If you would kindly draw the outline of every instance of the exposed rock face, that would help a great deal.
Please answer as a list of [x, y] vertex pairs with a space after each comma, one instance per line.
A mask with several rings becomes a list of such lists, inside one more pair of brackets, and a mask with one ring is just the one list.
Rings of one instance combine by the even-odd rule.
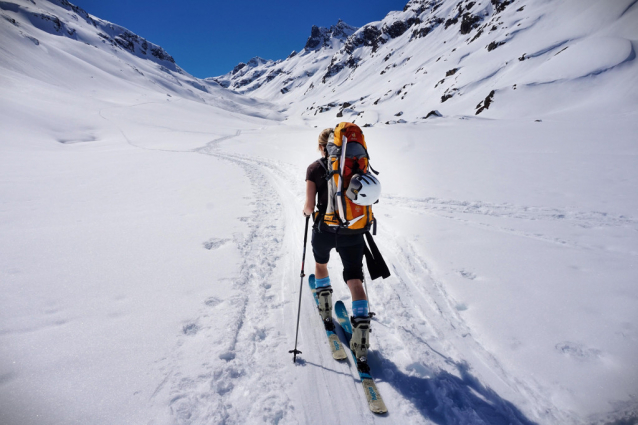
[[233, 70], [231, 72], [232, 75], [234, 75], [236, 74], [244, 68], [246, 67], [246, 64], [244, 63], [239, 63], [239, 64], [235, 66]]
[[431, 110], [426, 116], [421, 119], [425, 119], [442, 117], [442, 114], [437, 110]]
[[326, 40], [326, 36], [324, 32], [317, 26], [313, 26], [311, 30], [311, 34], [307, 41], [307, 42], [304, 48], [308, 50], [317, 49], [315, 48], [321, 47]]
[[492, 103], [494, 98], [495, 92], [493, 89], [484, 100], [479, 103], [476, 107], [477, 111], [476, 111], [475, 115], [479, 115], [482, 112], [490, 107]]
[[460, 31], [461, 34], [466, 34], [470, 33], [472, 29], [476, 28], [477, 24], [481, 21], [481, 16], [473, 15], [469, 13], [465, 13], [461, 24]]
[[247, 65], [250, 67], [256, 67], [260, 65], [268, 63], [270, 61], [261, 58], [259, 57], [254, 57], [248, 61]]
[[304, 50], [308, 51], [320, 49], [329, 46], [331, 41], [335, 39], [340, 40], [345, 40], [354, 33], [357, 29], [356, 27], [352, 27], [341, 20], [339, 20], [337, 24], [330, 27], [329, 29], [321, 27], [313, 26], [311, 30], [311, 34], [306, 43]]
[[365, 46], [371, 46], [375, 52], [378, 47], [378, 40], [382, 34], [380, 30], [374, 26], [365, 26], [365, 27], [347, 40], [344, 48], [347, 53], [352, 54], [357, 48]]
[[80, 16], [87, 22], [91, 24], [96, 27], [98, 26], [98, 22], [93, 19], [86, 11], [81, 8], [77, 6], [72, 4], [66, 0], [51, 0], [53, 4], [57, 4], [68, 10], [73, 10], [76, 14]]
[[[408, 22], [400, 21], [396, 21], [389, 26], [383, 26], [383, 33], [388, 34], [392, 38], [396, 38], [402, 35], [408, 29], [410, 25]], [[416, 23], [416, 20], [413, 20], [413, 23]]]

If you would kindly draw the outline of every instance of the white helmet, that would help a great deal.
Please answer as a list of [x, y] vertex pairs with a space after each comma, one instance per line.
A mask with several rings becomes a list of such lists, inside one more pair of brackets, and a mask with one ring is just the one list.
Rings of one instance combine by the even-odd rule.
[[379, 199], [381, 191], [381, 185], [376, 176], [370, 173], [363, 174], [356, 174], [352, 176], [351, 180], [346, 192], [346, 196], [354, 202], [355, 204], [363, 206], [368, 206], [376, 203]]

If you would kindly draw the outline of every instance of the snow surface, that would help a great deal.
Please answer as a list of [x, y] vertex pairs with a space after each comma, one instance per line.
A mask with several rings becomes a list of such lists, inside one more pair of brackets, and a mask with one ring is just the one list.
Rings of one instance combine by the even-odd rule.
[[[361, 65], [344, 85], [315, 83], [314, 95], [305, 86], [280, 95], [276, 79], [251, 92], [271, 103], [227, 90], [210, 80], [198, 80], [169, 60], [142, 53], [140, 37], [132, 50], [98, 36], [102, 32], [114, 40], [127, 30], [91, 16], [64, 1], [0, 1], [0, 389], [0, 424], [333, 424], [633, 424], [638, 422], [638, 294], [636, 264], [638, 256], [637, 78], [635, 55], [638, 2], [552, 1], [515, 2], [502, 11], [506, 27], [517, 13], [529, 18], [530, 30], [512, 34], [508, 42], [487, 53], [486, 42], [465, 44], [467, 36], [444, 24], [414, 43], [396, 38], [382, 45], [375, 60], [381, 61], [392, 48], [396, 57], [421, 57], [429, 72], [415, 79], [416, 58], [392, 69], [392, 84], [384, 86], [379, 63]], [[393, 274], [389, 279], [368, 282], [373, 321], [371, 367], [390, 412], [383, 417], [370, 414], [352, 362], [333, 361], [309, 291], [303, 281], [298, 365], [292, 363], [299, 292], [304, 219], [301, 214], [306, 166], [318, 156], [314, 143], [320, 130], [342, 120], [332, 115], [342, 108], [344, 118], [375, 125], [364, 129], [374, 168], [379, 170], [385, 193], [374, 209], [379, 222], [378, 243]], [[343, 108], [343, 102], [364, 97], [371, 105], [378, 94], [411, 83], [432, 89], [449, 69], [464, 66], [447, 79], [465, 93], [440, 103], [441, 90], [379, 102], [357, 118], [361, 104]], [[340, 38], [310, 53], [303, 52], [277, 64], [298, 68], [290, 61], [322, 55], [314, 71], [322, 76], [343, 42]], [[337, 255], [330, 264], [335, 299], [350, 300]], [[412, 0], [405, 12], [392, 12], [379, 26], [408, 17], [422, 2]], [[495, 89], [493, 106], [476, 116], [476, 105]], [[436, 2], [438, 14], [454, 13], [455, 2]], [[329, 112], [309, 113], [308, 106], [338, 103]], [[435, 108], [444, 116], [420, 119]], [[305, 270], [309, 275], [314, 264], [309, 253]], [[436, 64], [443, 44], [449, 55]], [[254, 67], [279, 65], [259, 59]], [[502, 64], [525, 53], [529, 59]]]

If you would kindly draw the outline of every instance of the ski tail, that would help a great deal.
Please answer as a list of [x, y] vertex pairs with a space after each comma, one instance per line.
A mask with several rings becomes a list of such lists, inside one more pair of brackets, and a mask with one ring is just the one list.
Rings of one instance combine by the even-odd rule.
[[[384, 402], [371, 374], [368, 365], [357, 361], [355, 354], [351, 351], [354, 362], [362, 384], [369, 408], [374, 413], [382, 414], [389, 412]], [[337, 301], [334, 308], [337, 319], [344, 332], [348, 347], [352, 336], [352, 327], [347, 309], [342, 301]]]

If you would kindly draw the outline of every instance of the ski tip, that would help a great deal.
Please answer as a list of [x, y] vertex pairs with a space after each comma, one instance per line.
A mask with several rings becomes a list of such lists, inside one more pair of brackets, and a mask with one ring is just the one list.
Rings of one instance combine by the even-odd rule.
[[335, 351], [333, 354], [333, 358], [336, 360], [346, 360], [347, 358], [347, 356], [345, 350], [341, 349], [340, 351]]

